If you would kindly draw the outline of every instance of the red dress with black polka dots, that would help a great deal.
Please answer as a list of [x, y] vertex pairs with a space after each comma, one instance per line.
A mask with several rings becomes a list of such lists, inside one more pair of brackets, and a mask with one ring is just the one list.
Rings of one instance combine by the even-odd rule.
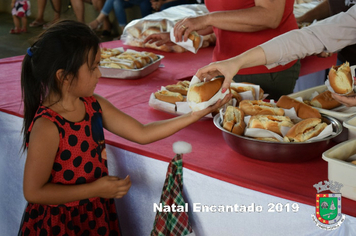
[[[84, 120], [77, 122], [70, 122], [52, 110], [44, 106], [40, 106], [29, 129], [27, 136], [27, 143], [34, 121], [41, 117], [46, 118], [55, 123], [59, 131], [60, 141], [58, 149], [48, 182], [66, 185], [77, 185], [92, 182], [108, 174], [102, 119], [102, 113], [100, 105], [94, 97], [81, 98], [85, 105], [86, 111]], [[55, 235], [66, 235], [70, 236], [85, 235], [105, 235], [107, 236], [120, 235], [119, 225], [114, 199], [91, 198], [59, 205], [48, 205], [28, 203], [24, 213], [19, 233], [19, 235]]]

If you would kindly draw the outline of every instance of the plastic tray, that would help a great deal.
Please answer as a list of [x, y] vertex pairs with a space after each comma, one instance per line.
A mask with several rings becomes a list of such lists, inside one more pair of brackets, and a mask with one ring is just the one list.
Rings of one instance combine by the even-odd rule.
[[126, 69], [111, 68], [109, 67], [99, 66], [99, 68], [102, 74], [102, 77], [120, 79], [129, 79], [127, 80], [137, 79], [141, 78], [151, 73], [157, 69], [159, 67], [164, 56], [160, 55], [157, 55], [159, 58], [151, 64], [149, 64], [142, 68], [138, 69], [134, 69], [130, 70]]
[[356, 201], [356, 181], [355, 183], [356, 175], [356, 165], [349, 162], [352, 160], [356, 160], [355, 156], [356, 152], [356, 138], [339, 144], [328, 150], [323, 153], [322, 156], [323, 159], [328, 162], [328, 177], [330, 181], [335, 181], [344, 185], [340, 190], [342, 196]]
[[[350, 118], [351, 116], [356, 115], [356, 107], [347, 107], [343, 105], [338, 107], [331, 110], [324, 109], [315, 107], [315, 108], [319, 110], [320, 113], [331, 116], [341, 121], [344, 121]], [[312, 93], [316, 91], [316, 92], [320, 93], [326, 90], [328, 90], [327, 89], [326, 85], [322, 85], [314, 87], [301, 91], [288, 95], [288, 96], [293, 98], [302, 97], [304, 101], [305, 100], [311, 100]]]

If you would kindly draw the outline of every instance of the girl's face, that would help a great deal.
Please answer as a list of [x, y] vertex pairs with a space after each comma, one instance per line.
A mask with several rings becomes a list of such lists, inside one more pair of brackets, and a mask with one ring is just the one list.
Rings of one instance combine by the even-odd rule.
[[[98, 84], [98, 80], [101, 76], [101, 73], [99, 69], [100, 58], [101, 54], [100, 50], [99, 49], [96, 55], [95, 54], [95, 59], [93, 64], [92, 65], [88, 65], [88, 63], [84, 63], [80, 68], [78, 72], [78, 78], [72, 85], [72, 91], [76, 96], [81, 97], [87, 97], [92, 96], [96, 87], [97, 82]], [[93, 54], [89, 53], [89, 61], [92, 61], [92, 55]]]

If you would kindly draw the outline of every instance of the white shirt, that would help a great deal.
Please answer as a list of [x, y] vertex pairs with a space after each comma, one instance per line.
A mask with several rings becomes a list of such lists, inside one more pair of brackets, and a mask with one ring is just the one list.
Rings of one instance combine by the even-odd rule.
[[356, 4], [346, 12], [343, 12], [301, 29], [288, 32], [273, 39], [261, 45], [266, 55], [267, 62], [266, 67], [268, 68], [272, 68], [279, 65], [284, 65], [293, 60], [303, 58], [310, 55], [324, 51], [329, 52], [335, 52], [345, 47], [356, 43]]

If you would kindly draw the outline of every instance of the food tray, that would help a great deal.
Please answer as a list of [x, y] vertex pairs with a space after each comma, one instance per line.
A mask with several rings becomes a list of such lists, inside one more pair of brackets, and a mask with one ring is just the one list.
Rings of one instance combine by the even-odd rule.
[[151, 73], [157, 69], [159, 67], [164, 56], [160, 55], [156, 55], [160, 58], [158, 59], [152, 63], [145, 66], [145, 67], [138, 69], [134, 69], [128, 70], [130, 69], [124, 69], [112, 68], [103, 66], [99, 66], [99, 68], [102, 74], [102, 77], [111, 78], [122, 79], [126, 79], [130, 80], [137, 79], [141, 78]]
[[222, 131], [223, 138], [226, 142], [233, 150], [242, 155], [250, 158], [264, 161], [273, 162], [295, 163], [309, 161], [317, 158], [321, 158], [323, 152], [329, 148], [329, 144], [331, 139], [336, 137], [341, 133], [343, 128], [341, 123], [336, 119], [329, 116], [323, 115], [322, 120], [328, 124], [332, 123], [334, 134], [323, 139], [309, 142], [296, 143], [280, 142], [274, 142], [258, 140], [249, 137], [237, 135], [224, 129], [221, 125], [221, 119], [219, 114], [214, 117], [213, 121], [216, 127]]
[[[341, 121], [344, 121], [350, 118], [351, 116], [356, 115], [356, 107], [347, 107], [343, 105], [342, 105], [338, 107], [330, 110], [314, 107], [314, 108], [318, 109], [321, 114], [323, 114], [331, 116]], [[288, 95], [289, 97], [296, 98], [300, 97], [304, 100], [312, 100], [310, 99], [313, 93], [316, 92], [320, 93], [326, 91], [324, 90], [328, 90], [326, 85], [322, 85], [314, 87], [301, 91]]]
[[356, 185], [355, 179], [356, 177], [356, 165], [349, 162], [356, 159], [356, 140], [354, 139], [339, 144], [324, 152], [322, 156], [323, 159], [328, 162], [328, 179], [331, 181], [335, 181], [339, 183], [343, 184], [343, 187], [339, 190], [342, 196], [356, 201], [356, 191], [355, 193]]

